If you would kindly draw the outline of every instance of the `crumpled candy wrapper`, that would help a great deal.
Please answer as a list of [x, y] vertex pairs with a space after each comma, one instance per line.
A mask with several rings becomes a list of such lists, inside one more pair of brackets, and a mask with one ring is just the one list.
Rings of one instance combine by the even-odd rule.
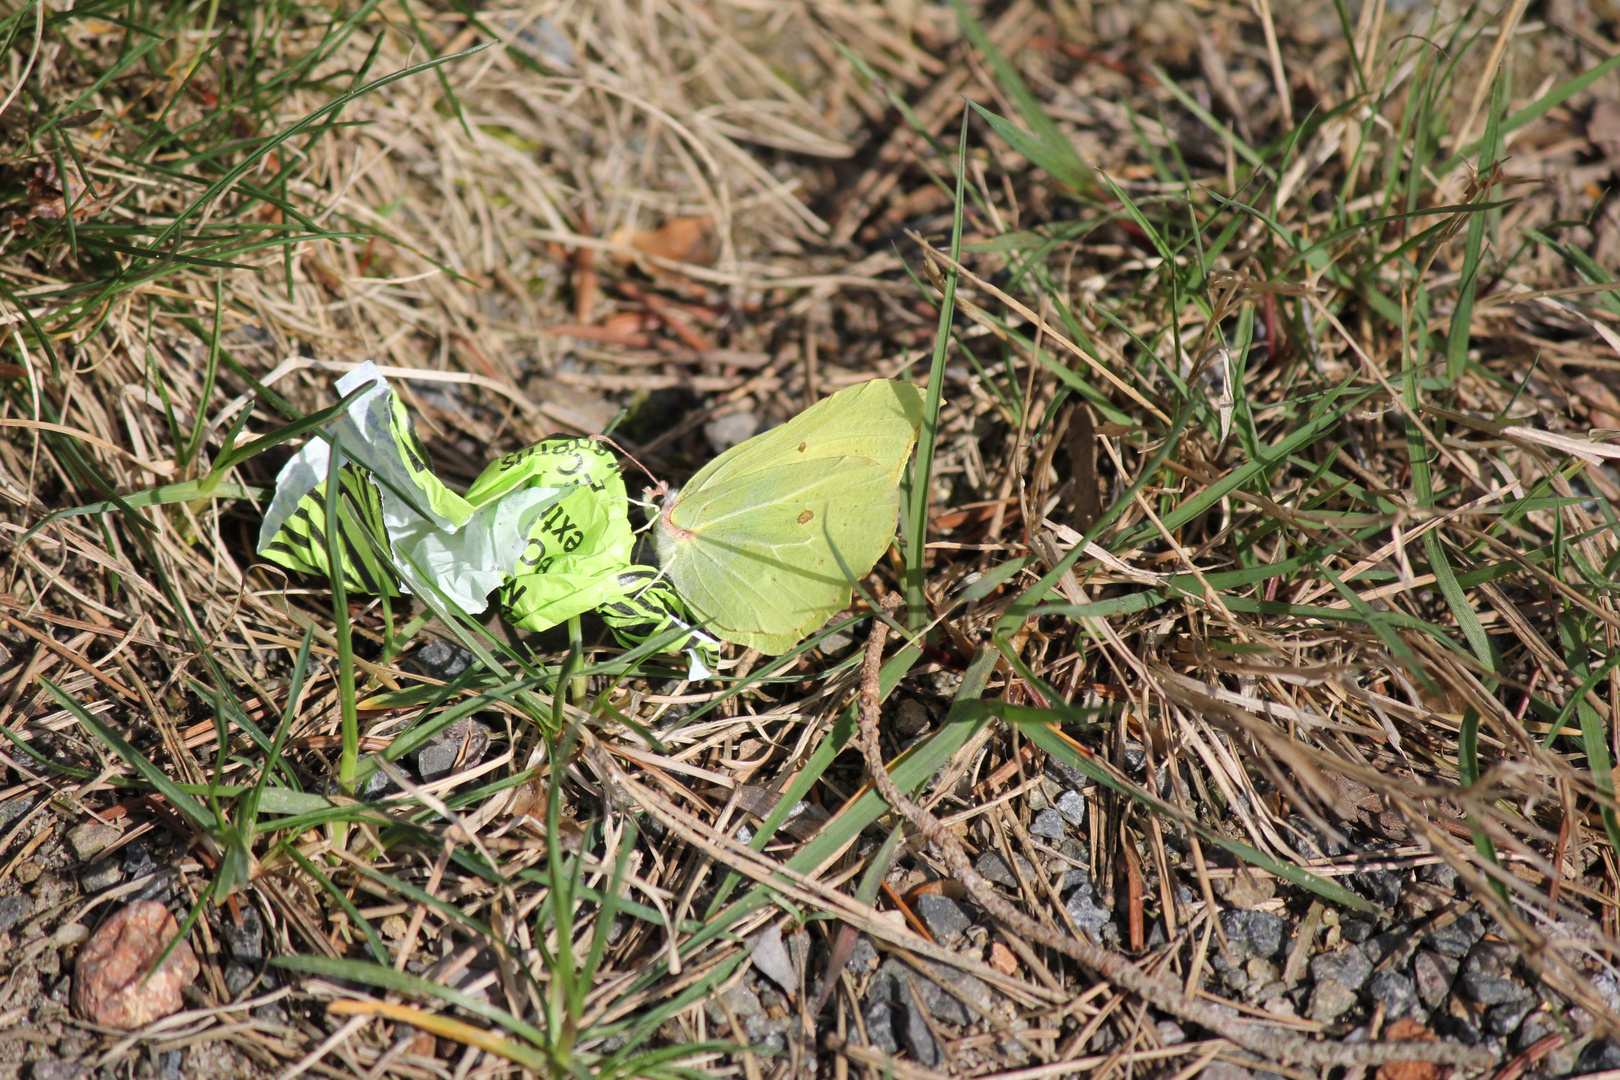
[[493, 462], [462, 497], [438, 480], [405, 408], [369, 361], [337, 381], [340, 396], [362, 390], [328, 430], [331, 439], [313, 438], [283, 466], [257, 542], [260, 555], [291, 570], [331, 576], [326, 489], [338, 453], [338, 564], [348, 590], [387, 595], [422, 592], [428, 582], [468, 617], [482, 612], [495, 591], [504, 617], [519, 628], [540, 631], [595, 609], [622, 642], [634, 646], [675, 625], [691, 632], [686, 642], [693, 679], [707, 677], [716, 642], [687, 624], [682, 604], [655, 569], [632, 564], [634, 543], [623, 476], [603, 442], [588, 438], [553, 438]]

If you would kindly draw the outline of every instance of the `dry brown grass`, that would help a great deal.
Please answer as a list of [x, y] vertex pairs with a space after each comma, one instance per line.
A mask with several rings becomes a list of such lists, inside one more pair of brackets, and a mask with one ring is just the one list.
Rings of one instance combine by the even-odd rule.
[[[340, 39], [321, 13], [262, 7], [152, 15], [154, 51], [95, 90], [124, 43], [115, 5], [40, 26], [26, 8], [7, 56], [27, 95], [0, 116], [12, 213], [0, 259], [6, 306], [0, 451], [0, 724], [12, 738], [0, 807], [46, 793], [0, 834], [0, 892], [31, 895], [30, 931], [93, 923], [126, 889], [78, 900], [59, 834], [95, 814], [167, 857], [182, 900], [199, 900], [240, 845], [252, 883], [203, 906], [195, 1006], [137, 1037], [84, 1043], [86, 1060], [132, 1070], [139, 1051], [186, 1048], [198, 1073], [462, 1076], [505, 1069], [670, 1075], [652, 1049], [697, 1045], [688, 1064], [712, 1075], [933, 1074], [868, 1046], [861, 976], [842, 970], [820, 1017], [808, 1014], [842, 925], [968, 997], [969, 1023], [935, 1031], [948, 1073], [1189, 1075], [1235, 1048], [1219, 1038], [1170, 1044], [1145, 1003], [987, 920], [953, 948], [915, 924], [916, 899], [951, 875], [915, 836], [886, 875], [882, 808], [846, 743], [855, 674], [834, 642], [779, 669], [754, 654], [728, 659], [737, 688], [596, 676], [587, 709], [510, 691], [472, 700], [495, 739], [487, 755], [381, 809], [320, 809], [343, 710], [330, 590], [253, 560], [259, 510], [247, 499], [194, 497], [38, 524], [55, 511], [201, 478], [255, 384], [296, 414], [331, 405], [333, 375], [367, 358], [390, 367], [447, 480], [464, 485], [493, 457], [559, 430], [617, 433], [657, 473], [677, 476], [709, 454], [703, 425], [734, 412], [769, 420], [870, 375], [927, 376], [941, 296], [905, 276], [944, 281], [954, 182], [952, 150], [965, 96], [1029, 128], [1018, 93], [943, 9], [907, 3], [540, 2], [479, 11], [381, 4]], [[1288, 983], [1378, 895], [1374, 871], [1449, 865], [1457, 887], [1411, 882], [1384, 922], [1421, 934], [1478, 911], [1579, 1021], [1531, 1067], [1611, 1031], [1620, 839], [1607, 765], [1620, 691], [1599, 666], [1616, 653], [1613, 447], [1592, 429], [1620, 429], [1620, 308], [1600, 284], [1620, 246], [1610, 184], [1620, 146], [1611, 75], [1511, 132], [1501, 175], [1442, 164], [1486, 131], [1499, 41], [1514, 66], [1510, 114], [1617, 50], [1609, 17], [1552, 6], [1538, 24], [1509, 11], [1474, 17], [1477, 41], [1370, 4], [1352, 38], [1370, 83], [1361, 89], [1332, 8], [1196, 4], [1042, 6], [1018, 0], [985, 15], [985, 28], [1084, 160], [1120, 185], [1076, 198], [1000, 140], [974, 130], [954, 353], [943, 370], [926, 593], [938, 633], [904, 673], [887, 753], [928, 734], [896, 773], [971, 849], [1029, 869], [1009, 895], [1055, 935], [1077, 932], [1056, 884], [1076, 855], [1029, 832], [1033, 813], [1076, 786], [1089, 811], [1073, 838], [1135, 964], [1186, 988], [1229, 947], [1219, 910], [1284, 912], [1302, 928], [1277, 966]], [[284, 800], [208, 830], [131, 786], [131, 762], [94, 731], [98, 719], [184, 784], [251, 785], [285, 713]], [[397, 660], [376, 605], [353, 598], [358, 679], [370, 752], [447, 715], [387, 694], [425, 683], [408, 662], [447, 628], [432, 623]], [[512, 1040], [480, 1051], [424, 1013], [338, 1017], [325, 1003], [363, 998], [354, 964], [374, 958], [467, 994], [442, 1012]], [[728, 992], [770, 964], [753, 935], [775, 928], [803, 987], [776, 1002], [780, 1054], [760, 1054]], [[52, 985], [41, 948], [13, 939], [4, 1015], [78, 1046], [64, 1008], [20, 994]], [[226, 979], [244, 907], [264, 919], [269, 955], [314, 960], [243, 990]], [[1446, 374], [1446, 345], [1479, 205], [1494, 201], [1463, 365]], [[262, 147], [360, 82], [452, 54], [457, 58], [352, 100], [331, 127]], [[1258, 326], [1239, 386], [1222, 402], [1218, 351]], [[1429, 107], [1440, 149], [1408, 168], [1402, 124]], [[743, 846], [785, 794], [807, 807], [757, 854]], [[1291, 133], [1300, 137], [1282, 167], [1257, 179], [1242, 153]], [[1290, 1033], [1341, 1039], [1344, 1029], [1231, 1001]], [[280, 449], [241, 464], [227, 482], [268, 486]], [[324, 49], [330, 54], [273, 95], [250, 87]], [[612, 933], [591, 979], [557, 959]], [[642, 906], [597, 926], [604, 891]], [[309, 631], [316, 661], [296, 696], [298, 645]], [[1097, 550], [1064, 558], [1106, 510]], [[280, 426], [262, 399], [248, 434]], [[1210, 274], [1201, 253], [1231, 223]], [[1393, 220], [1340, 230], [1354, 213]]]

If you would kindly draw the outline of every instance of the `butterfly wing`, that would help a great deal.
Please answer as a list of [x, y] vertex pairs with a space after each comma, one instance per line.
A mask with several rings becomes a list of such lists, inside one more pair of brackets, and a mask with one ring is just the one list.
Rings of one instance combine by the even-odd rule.
[[712, 632], [730, 641], [773, 654], [785, 652], [850, 601], [852, 581], [864, 577], [893, 541], [900, 497], [885, 465], [862, 456], [785, 463], [751, 472], [745, 479], [707, 488], [672, 507], [659, 538], [663, 567], [681, 597]]
[[726, 451], [693, 476], [682, 491], [680, 499], [741, 482], [751, 475], [795, 462], [864, 458], [881, 464], [890, 483], [896, 485], [915, 444], [922, 417], [921, 393], [909, 383], [880, 379], [851, 386], [812, 406], [789, 421]]

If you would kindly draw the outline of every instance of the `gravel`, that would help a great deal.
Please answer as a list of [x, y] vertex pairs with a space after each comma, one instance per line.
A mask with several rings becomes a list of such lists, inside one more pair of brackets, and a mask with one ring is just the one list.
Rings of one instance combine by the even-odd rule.
[[1086, 799], [1076, 791], [1068, 790], [1058, 796], [1055, 806], [1062, 816], [1075, 826], [1084, 825], [1086, 813]]
[[1460, 963], [1455, 959], [1436, 952], [1421, 950], [1415, 956], [1413, 962], [1413, 974], [1419, 996], [1428, 1009], [1439, 1008], [1452, 988]]
[[464, 647], [438, 638], [432, 638], [402, 662], [407, 669], [413, 669], [430, 678], [448, 682], [458, 677], [476, 661], [476, 656]]
[[1350, 945], [1336, 952], [1318, 955], [1310, 961], [1311, 977], [1318, 982], [1333, 980], [1353, 992], [1360, 990], [1372, 973], [1373, 964], [1360, 946]]
[[[1620, 1070], [1620, 1043], [1593, 1043], [1581, 1036], [1595, 1021], [1528, 976], [1507, 933], [1480, 915], [1446, 867], [1376, 871], [1355, 875], [1354, 888], [1378, 902], [1380, 913], [1368, 915], [1330, 906], [1307, 922], [1308, 899], [1283, 882], [1263, 881], [1275, 894], [1253, 906], [1231, 901], [1233, 889], [1218, 917], [1228, 948], [1208, 950], [1201, 987], [1206, 993], [1280, 1017], [1324, 1024], [1324, 1038], [1364, 1042], [1377, 1025], [1382, 1038], [1432, 1038], [1480, 1048], [1503, 1061], [1539, 1046], [1522, 1080], [1559, 1080], [1588, 1071]], [[873, 952], [850, 969], [857, 975], [872, 971], [861, 1008], [872, 1045], [937, 1070], [954, 1060], [960, 1040], [983, 1039], [997, 1031], [993, 1017], [1009, 1003], [975, 981], [971, 998], [963, 985], [941, 990], [941, 981], [962, 977], [929, 963], [930, 978], [898, 958]], [[1075, 791], [1067, 791], [1034, 814], [1028, 830], [1070, 858], [1045, 853], [1032, 868], [1020, 856], [985, 850], [974, 862], [979, 872], [1002, 887], [1017, 889], [1021, 875], [1033, 881], [1062, 879], [1065, 909], [1079, 933], [1117, 950], [1124, 920], [1105, 904], [1089, 871], [1089, 854], [1059, 802], [1078, 810], [1085, 803]], [[981, 959], [991, 947], [975, 924], [981, 913], [966, 901], [931, 893], [917, 898], [916, 912], [939, 943]], [[1279, 1080], [1262, 1065], [1217, 1061], [1196, 1075], [1212, 1080]], [[1207, 1036], [1163, 1014], [1148, 1017], [1166, 1047]], [[1003, 1057], [1003, 1067], [1016, 1067], [1032, 1051], [1003, 1032], [991, 1042], [973, 1044]], [[1182, 903], [1197, 905], [1202, 897], [1191, 888], [1191, 871], [1185, 867], [1170, 884]], [[1440, 1080], [1441, 1071], [1376, 1072], [1379, 1080]], [[1154, 881], [1147, 891], [1155, 943], [1165, 942]], [[1104, 1030], [1087, 1042], [1086, 1053], [1103, 1053], [1117, 1033]], [[1620, 979], [1605, 987], [1620, 1003]], [[1565, 1035], [1567, 1041], [1550, 1049], [1550, 1035]]]
[[1039, 812], [1029, 827], [1029, 832], [1033, 835], [1039, 836], [1056, 841], [1062, 841], [1066, 835], [1066, 827], [1064, 815], [1056, 809], [1049, 808]]
[[901, 1039], [911, 1056], [923, 1065], [931, 1067], [939, 1065], [944, 1060], [944, 1053], [933, 1036], [923, 1012], [923, 1007], [917, 999], [918, 991], [913, 985], [901, 984], [900, 996], [904, 1022], [901, 1031]]
[[413, 754], [422, 782], [431, 782], [448, 775], [457, 768], [468, 769], [478, 764], [487, 752], [491, 741], [490, 730], [470, 719], [462, 719], [450, 725]]
[[1351, 886], [1385, 908], [1395, 908], [1400, 901], [1404, 883], [1403, 874], [1389, 870], [1378, 870], [1353, 875], [1349, 878]]
[[1385, 1006], [1385, 1021], [1391, 1021], [1405, 1017], [1423, 1018], [1425, 1013], [1412, 977], [1396, 971], [1377, 972], [1368, 980], [1367, 989], [1372, 1000]]
[[1102, 939], [1105, 928], [1112, 926], [1112, 911], [1102, 905], [1089, 878], [1085, 876], [1067, 897], [1065, 903], [1067, 913], [1076, 926], [1093, 939]]
[[[944, 1052], [931, 1033], [929, 1020], [956, 1028], [969, 1024], [976, 1015], [958, 997], [973, 1002], [977, 1011], [990, 1012], [995, 999], [988, 987], [977, 979], [941, 965], [930, 965], [928, 975], [895, 958], [882, 963], [869, 982], [862, 1011], [871, 1044], [892, 1054], [904, 1049], [913, 1059], [932, 1068], [944, 1060]], [[940, 982], [949, 983], [951, 991], [941, 986]]]
[[[1016, 889], [1021, 886], [1017, 875], [1001, 854], [990, 850], [980, 855], [975, 864], [977, 872], [992, 882]], [[1032, 864], [1022, 856], [1014, 855], [1017, 865], [1028, 880], [1035, 880], [1038, 876]]]
[[116, 886], [123, 878], [123, 872], [117, 860], [112, 857], [98, 861], [85, 868], [79, 875], [81, 888], [89, 895]]
[[1488, 1005], [1520, 1002], [1530, 997], [1530, 990], [1512, 973], [1519, 951], [1507, 942], [1482, 941], [1469, 952], [1463, 964], [1460, 981], [1463, 990], [1472, 1000]]
[[75, 856], [82, 862], [89, 862], [119, 839], [122, 835], [119, 830], [96, 821], [88, 821], [75, 827], [68, 832], [66, 839]]
[[926, 894], [916, 899], [915, 906], [917, 913], [936, 940], [945, 941], [960, 937], [973, 923], [963, 906], [951, 898], [935, 894]]
[[1256, 957], [1269, 959], [1280, 952], [1288, 929], [1286, 921], [1275, 913], [1264, 911], [1248, 911], [1228, 909], [1220, 913], [1222, 928], [1234, 951], [1234, 959], [1241, 961]]
[[33, 907], [33, 901], [27, 895], [15, 895], [0, 898], [0, 932], [8, 930], [28, 915]]
[[1358, 1003], [1358, 996], [1355, 990], [1335, 979], [1318, 980], [1311, 991], [1307, 1012], [1310, 1019], [1325, 1023], [1334, 1021], [1346, 1013]]
[[1484, 934], [1484, 923], [1477, 913], [1468, 911], [1456, 919], [1429, 932], [1425, 942], [1432, 950], [1446, 956], [1457, 959], [1465, 957], [1473, 946]]
[[1528, 992], [1524, 1000], [1494, 1006], [1488, 1009], [1486, 1015], [1486, 1030], [1494, 1035], [1503, 1036], [1510, 1035], [1517, 1031], [1525, 1018], [1537, 1004]]

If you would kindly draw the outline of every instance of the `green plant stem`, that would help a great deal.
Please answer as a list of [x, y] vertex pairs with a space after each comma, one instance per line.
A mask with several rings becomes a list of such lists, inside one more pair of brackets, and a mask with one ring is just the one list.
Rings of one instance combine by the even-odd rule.
[[955, 307], [955, 295], [958, 277], [956, 267], [961, 255], [968, 127], [968, 113], [964, 112], [962, 127], [959, 135], [954, 212], [950, 251], [952, 265], [946, 270], [922, 427], [919, 436], [908, 504], [909, 518], [905, 534], [907, 625], [914, 632], [925, 626], [929, 618], [925, 592], [926, 565], [925, 560], [928, 531], [933, 458], [937, 441], [938, 419]]
[[583, 665], [583, 640], [581, 618], [573, 615], [568, 621], [570, 649], [567, 664], [568, 682], [570, 695], [577, 707], [585, 708], [588, 691], [588, 682], [585, 676], [577, 673]]
[[343, 459], [341, 441], [334, 436], [325, 494], [325, 519], [329, 524], [326, 535], [333, 599], [334, 635], [337, 647], [341, 745], [338, 782], [343, 793], [352, 794], [358, 769], [359, 733], [351, 626], [339, 547], [340, 521], [339, 475]]

